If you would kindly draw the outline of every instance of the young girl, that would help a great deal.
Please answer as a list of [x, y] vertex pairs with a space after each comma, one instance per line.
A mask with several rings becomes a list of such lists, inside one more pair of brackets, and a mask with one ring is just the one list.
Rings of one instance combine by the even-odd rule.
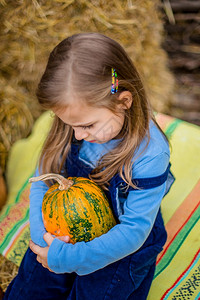
[[138, 72], [122, 47], [115, 41], [101, 34], [95, 33], [85, 33], [74, 35], [64, 40], [52, 51], [45, 71], [38, 86], [37, 96], [39, 101], [44, 108], [52, 110], [55, 115], [54, 122], [44, 145], [36, 175], [44, 173], [60, 173], [69, 176], [85, 177], [94, 180], [105, 192], [111, 204], [117, 223], [109, 232], [89, 242], [68, 243], [69, 237], [56, 238], [45, 231], [42, 219], [41, 207], [44, 194], [52, 183], [37, 182], [32, 184], [30, 198], [30, 220], [31, 242], [20, 267], [19, 272], [8, 288], [4, 299], [38, 300], [49, 299], [63, 299], [94, 300], [113, 299], [117, 300], [146, 299], [154, 275], [156, 259], [166, 240], [166, 234], [160, 210], [161, 201], [168, 191], [174, 179], [169, 169], [170, 152], [167, 140], [155, 120]]

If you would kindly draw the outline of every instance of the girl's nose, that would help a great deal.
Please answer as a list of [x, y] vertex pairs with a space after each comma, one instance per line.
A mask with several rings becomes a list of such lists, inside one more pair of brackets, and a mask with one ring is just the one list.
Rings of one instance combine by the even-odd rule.
[[88, 137], [88, 133], [87, 132], [82, 130], [83, 129], [76, 128], [75, 130], [74, 128], [75, 137], [77, 140], [81, 140], [87, 138]]

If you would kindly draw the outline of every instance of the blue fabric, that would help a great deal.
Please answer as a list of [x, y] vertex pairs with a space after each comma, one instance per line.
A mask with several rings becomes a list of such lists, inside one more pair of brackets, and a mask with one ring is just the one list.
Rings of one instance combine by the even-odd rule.
[[51, 272], [47, 269], [43, 268], [41, 264], [37, 262], [35, 254], [28, 248], [20, 266], [18, 274], [7, 288], [5, 295], [3, 299], [5, 300], [9, 299], [10, 300], [51, 300], [49, 299], [55, 300], [57, 299], [62, 300], [66, 300], [68, 295], [71, 290], [75, 276], [75, 274], [65, 274], [65, 276], [57, 274]]
[[[30, 224], [30, 230], [31, 238], [34, 242], [42, 247], [46, 247], [48, 244], [44, 241], [43, 236], [46, 232], [45, 228], [44, 227], [42, 216], [42, 202], [44, 195], [47, 191], [48, 190], [48, 186], [41, 181], [40, 181], [36, 183], [38, 184], [32, 184], [30, 190], [30, 210], [29, 214]], [[35, 173], [35, 176], [39, 176], [38, 168]], [[37, 200], [41, 199], [40, 200], [40, 201]]]
[[[32, 298], [36, 300], [55, 299], [88, 299], [94, 299], [98, 300], [109, 299], [123, 300], [134, 299], [146, 299], [154, 274], [156, 258], [158, 254], [161, 250], [166, 240], [166, 234], [159, 206], [159, 201], [157, 201], [153, 210], [154, 217], [149, 218], [148, 213], [152, 216], [152, 207], [154, 203], [150, 201], [152, 197], [162, 198], [169, 190], [174, 179], [169, 171], [169, 166], [166, 159], [167, 165], [160, 176], [144, 178], [135, 177], [138, 185], [142, 185], [143, 190], [129, 190], [124, 196], [121, 187], [124, 183], [122, 179], [117, 175], [112, 178], [107, 195], [113, 207], [118, 224], [106, 234], [88, 243], [81, 242], [74, 245], [66, 244], [56, 238], [50, 247], [48, 257], [48, 263], [51, 269], [55, 271], [57, 266], [53, 266], [54, 262], [58, 263], [58, 269], [62, 274], [57, 274], [50, 272], [42, 267], [36, 260], [35, 254], [28, 249], [20, 268], [17, 276], [10, 285], [7, 291], [4, 299], [20, 299], [27, 300]], [[68, 176], [78, 176], [87, 177], [92, 169], [91, 165], [83, 162], [79, 155], [79, 151], [81, 147], [81, 143], [73, 143], [71, 154], [66, 162]], [[128, 223], [135, 223], [141, 216], [139, 209], [141, 201], [144, 205], [148, 215], [143, 219], [142, 224], [138, 221], [137, 227], [131, 227]], [[132, 201], [134, 204], [135, 216], [129, 221], [131, 214], [129, 212]], [[138, 245], [133, 252], [131, 248], [127, 253], [127, 246], [134, 245], [139, 240]], [[123, 206], [123, 210], [120, 215], [119, 203], [116, 203], [118, 198]], [[156, 160], [150, 158], [151, 163], [149, 168], [152, 169], [152, 161], [157, 164]], [[157, 153], [161, 165], [163, 156]], [[120, 232], [127, 232], [124, 237], [117, 234]], [[116, 244], [120, 245], [121, 249], [117, 249]], [[127, 199], [124, 203], [122, 199]], [[146, 158], [141, 161], [144, 163]], [[125, 252], [123, 257], [122, 250]], [[170, 183], [167, 181], [170, 177]], [[121, 197], [119, 195], [121, 190]], [[149, 208], [147, 204], [149, 202]]]
[[[44, 268], [37, 262], [35, 254], [29, 249], [28, 249], [24, 257], [17, 276], [11, 283], [8, 288], [3, 299], [4, 300], [57, 300], [114, 300], [145, 300], [146, 298], [152, 281], [155, 268], [155, 262], [145, 268], [145, 273], [146, 277], [142, 276], [136, 277], [133, 281], [130, 275], [130, 266], [131, 256], [127, 256], [127, 257], [91, 274], [83, 276], [80, 276], [74, 273], [56, 274]], [[134, 272], [131, 273], [134, 277]]]
[[161, 250], [166, 238], [162, 218], [159, 211], [154, 227], [148, 239], [140, 250], [135, 253], [124, 258], [100, 270], [88, 275], [80, 276], [74, 273], [57, 274], [50, 272], [39, 264], [36, 259], [36, 255], [29, 249], [27, 251], [20, 267], [17, 277], [12, 281], [5, 294], [4, 300], [53, 300], [57, 299], [62, 300], [114, 300], [145, 300], [152, 282], [155, 269], [155, 264], [157, 255]]

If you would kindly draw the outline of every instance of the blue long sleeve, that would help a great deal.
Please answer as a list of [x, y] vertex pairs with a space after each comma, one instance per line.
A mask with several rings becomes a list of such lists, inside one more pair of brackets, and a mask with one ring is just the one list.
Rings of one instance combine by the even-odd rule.
[[[48, 187], [44, 182], [41, 181], [32, 183], [30, 191], [30, 218], [29, 216], [30, 222], [30, 232], [32, 241], [36, 244], [42, 247], [46, 247], [47, 245], [43, 238], [43, 236], [46, 231], [43, 224], [42, 215], [42, 203], [44, 195], [48, 189]], [[33, 176], [39, 176], [39, 173], [37, 168], [35, 175]]]
[[[55, 238], [49, 249], [48, 256], [48, 265], [55, 273], [75, 272], [80, 275], [85, 275], [102, 268], [138, 250], [146, 240], [151, 230], [157, 214], [160, 204], [165, 192], [166, 182], [164, 184], [158, 187], [146, 190], [137, 190], [129, 192], [128, 196], [124, 204], [124, 212], [120, 217], [120, 223], [114, 227], [107, 233], [87, 243], [83, 242], [77, 243], [74, 245], [65, 243]], [[150, 177], [161, 175], [167, 168], [169, 161], [169, 155], [166, 153], [161, 153], [146, 163], [141, 165], [137, 170], [136, 174], [140, 174], [144, 173], [147, 175], [154, 174]]]

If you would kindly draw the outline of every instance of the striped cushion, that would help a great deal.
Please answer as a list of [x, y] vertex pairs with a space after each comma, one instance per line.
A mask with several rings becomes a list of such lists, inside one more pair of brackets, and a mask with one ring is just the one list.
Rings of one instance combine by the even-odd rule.
[[166, 228], [168, 234], [168, 238], [163, 250], [158, 257], [157, 262], [156, 270], [153, 283], [147, 300], [166, 299], [200, 299], [200, 265], [199, 261], [200, 231], [200, 222], [198, 222], [200, 214], [200, 182], [199, 178], [200, 172], [200, 128], [177, 119], [172, 118], [161, 114], [157, 114], [157, 121], [170, 139], [172, 147], [171, 155], [172, 171], [176, 178], [176, 180], [169, 194], [162, 200], [162, 212]]
[[12, 148], [9, 157], [7, 175], [7, 181], [9, 189], [9, 193], [7, 203], [0, 214], [0, 254], [3, 254], [7, 258], [19, 266], [22, 259], [28, 247], [28, 243], [30, 239], [29, 224], [29, 200], [30, 184], [28, 183], [28, 179], [33, 176], [41, 148], [51, 124], [52, 120], [50, 112], [46, 112], [38, 119], [34, 126], [31, 136], [26, 139], [21, 140], [15, 143]]
[[[200, 270], [199, 259], [199, 247], [200, 241], [199, 232], [200, 222], [198, 222], [199, 217], [200, 189], [199, 173], [200, 159], [200, 129], [196, 126], [162, 114], [157, 114], [156, 118], [159, 124], [170, 140], [172, 147], [171, 157], [172, 171], [176, 178], [176, 180], [169, 193], [162, 201], [162, 213], [168, 234], [168, 238], [163, 250], [157, 260], [156, 270], [153, 283], [147, 300], [172, 299], [200, 299], [199, 289], [200, 281], [199, 276]], [[28, 217], [29, 209], [29, 192], [30, 186], [27, 179], [32, 176], [35, 169], [40, 150], [52, 120], [51, 115], [47, 112], [40, 117], [36, 123], [32, 134], [29, 138], [19, 141], [14, 145], [11, 151], [8, 166], [8, 172], [7, 176], [9, 188], [9, 198], [7, 204], [2, 211], [0, 215], [0, 253], [10, 260], [19, 265], [24, 254], [28, 246], [28, 242], [30, 238]]]

